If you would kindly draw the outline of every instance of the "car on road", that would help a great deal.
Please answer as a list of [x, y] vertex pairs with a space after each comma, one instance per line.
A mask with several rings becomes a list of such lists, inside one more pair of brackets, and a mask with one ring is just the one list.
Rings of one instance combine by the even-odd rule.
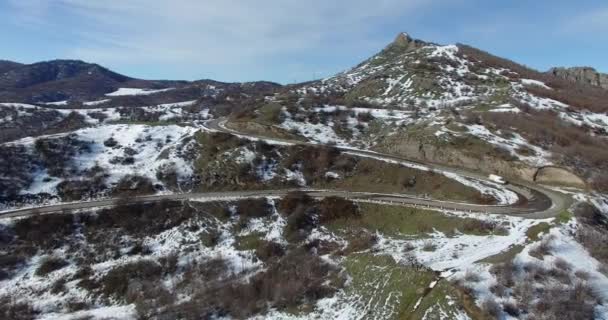
[[506, 185], [507, 183], [507, 182], [503, 177], [493, 174], [491, 174], [488, 176], [489, 180], [490, 180], [496, 183], [503, 184], [501, 185]]

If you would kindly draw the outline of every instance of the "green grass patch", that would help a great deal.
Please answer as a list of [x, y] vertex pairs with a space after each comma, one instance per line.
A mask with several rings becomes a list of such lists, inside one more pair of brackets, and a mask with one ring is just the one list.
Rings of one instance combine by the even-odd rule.
[[461, 303], [457, 290], [446, 280], [442, 280], [422, 299], [418, 308], [409, 317], [409, 319], [441, 320], [452, 319], [461, 319], [463, 314], [466, 314], [461, 309]]
[[264, 124], [271, 125], [278, 124], [280, 121], [280, 115], [282, 108], [280, 104], [272, 102], [264, 105], [257, 110], [258, 111], [256, 121]]
[[458, 182], [436, 173], [417, 170], [398, 165], [376, 160], [363, 158], [359, 161], [353, 172], [347, 175], [342, 179], [327, 181], [320, 181], [313, 187], [326, 188], [332, 188], [353, 191], [387, 193], [396, 193], [414, 195], [428, 195], [434, 199], [471, 202], [475, 202], [481, 199], [481, 194], [473, 188], [465, 186]]
[[260, 233], [255, 232], [257, 233], [253, 233], [243, 236], [237, 236], [236, 239], [235, 248], [242, 251], [249, 250], [255, 250], [261, 243], [263, 241], [261, 237], [264, 236]]
[[488, 263], [493, 264], [504, 263], [510, 261], [512, 261], [515, 257], [515, 256], [523, 251], [524, 247], [523, 245], [517, 245], [513, 246], [507, 251], [491, 256], [479, 261], [481, 263]]
[[527, 236], [530, 241], [538, 241], [540, 237], [541, 234], [546, 233], [551, 229], [551, 225], [547, 223], [543, 222], [529, 228], [526, 233]]
[[[418, 269], [396, 263], [390, 256], [375, 256], [369, 253], [348, 255], [343, 265], [352, 280], [345, 290], [348, 295], [356, 298], [360, 308], [366, 312], [360, 316], [365, 319], [445, 319], [456, 318], [457, 315], [462, 314], [459, 310], [460, 303], [456, 289], [448, 281], [442, 280], [431, 290], [428, 286], [437, 278], [432, 270]], [[422, 298], [418, 307], [414, 309], [417, 302]]]
[[448, 235], [454, 234], [456, 230], [466, 234], [481, 235], [488, 235], [494, 233], [500, 233], [498, 229], [494, 229], [478, 220], [470, 218], [462, 218], [446, 215], [439, 212], [396, 206], [392, 206], [362, 203], [360, 204], [361, 210], [361, 217], [357, 219], [339, 219], [330, 223], [328, 227], [334, 231], [343, 234], [352, 232], [357, 233], [359, 229], [364, 229], [373, 232], [379, 231], [383, 234], [391, 237], [410, 238], [415, 238], [424, 237], [435, 230], [442, 232]]
[[406, 318], [412, 313], [415, 304], [435, 277], [434, 273], [430, 271], [418, 270], [411, 267], [399, 265], [390, 256], [375, 256], [368, 253], [354, 254], [347, 257], [343, 265], [352, 280], [346, 290], [347, 294], [357, 297], [358, 303], [362, 304], [367, 313], [360, 315], [366, 319], [401, 319]]
[[565, 210], [564, 209], [555, 219], [555, 223], [558, 224], [565, 224], [569, 222], [573, 217], [573, 215], [569, 212]]

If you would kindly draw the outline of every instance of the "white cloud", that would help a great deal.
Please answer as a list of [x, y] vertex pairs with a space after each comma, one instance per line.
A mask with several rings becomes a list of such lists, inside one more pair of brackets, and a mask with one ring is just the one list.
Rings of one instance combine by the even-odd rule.
[[[413, 15], [418, 8], [437, 2], [446, 2], [451, 0], [377, 0], [373, 2], [362, 0], [311, 0], [307, 1], [297, 0], [177, 0], [173, 1], [157, 0], [57, 0], [53, 2], [41, 0], [10, 0], [17, 16], [23, 21], [38, 20], [44, 27], [70, 33], [81, 40], [77, 46], [66, 48], [66, 56], [109, 64], [142, 64], [160, 63], [235, 68], [286, 55], [318, 50], [340, 50], [357, 49], [358, 44], [367, 45], [374, 42], [371, 38], [378, 33], [373, 27], [376, 23]], [[67, 18], [78, 25], [66, 26], [62, 19]]]

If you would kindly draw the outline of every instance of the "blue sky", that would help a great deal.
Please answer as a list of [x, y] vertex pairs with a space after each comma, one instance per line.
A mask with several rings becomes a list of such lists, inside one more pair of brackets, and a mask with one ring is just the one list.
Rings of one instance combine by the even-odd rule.
[[101, 64], [125, 75], [150, 79], [183, 79], [190, 80], [208, 78], [224, 81], [270, 80], [284, 83], [299, 82], [327, 76], [355, 65], [381, 49], [402, 31], [424, 40], [445, 44], [462, 42], [541, 70], [554, 66], [588, 65], [608, 73], [608, 5], [607, 1], [525, 0], [494, 1], [482, 0], [307, 0], [166, 0], [0, 0], [0, 58], [27, 63], [58, 58], [80, 59]]

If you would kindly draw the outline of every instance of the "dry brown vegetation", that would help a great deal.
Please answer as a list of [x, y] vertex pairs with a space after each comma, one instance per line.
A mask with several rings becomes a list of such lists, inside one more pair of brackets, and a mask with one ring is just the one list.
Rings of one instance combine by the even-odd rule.
[[459, 54], [464, 57], [472, 61], [476, 61], [479, 67], [484, 68], [508, 69], [512, 71], [503, 74], [513, 80], [524, 79], [533, 79], [543, 82], [554, 90], [547, 89], [536, 86], [526, 86], [526, 90], [535, 95], [542, 97], [550, 98], [567, 104], [580, 111], [585, 110], [596, 112], [606, 112], [608, 109], [608, 91], [603, 89], [581, 84], [563, 79], [551, 74], [543, 73], [537, 71], [521, 65], [510, 60], [498, 57], [478, 49], [465, 45], [459, 45]]
[[[41, 261], [36, 274], [42, 277], [73, 262], [78, 271], [53, 282], [48, 290], [56, 295], [66, 291], [68, 282], [75, 281], [76, 285], [103, 303], [134, 303], [141, 317], [162, 319], [171, 318], [194, 319], [222, 316], [241, 318], [262, 314], [271, 308], [291, 311], [301, 307], [306, 308], [319, 299], [331, 295], [344, 284], [344, 279], [338, 268], [322, 260], [317, 254], [339, 251], [339, 246], [317, 242], [280, 244], [260, 239], [253, 248], [256, 257], [265, 263], [264, 271], [256, 273], [246, 270], [239, 271], [221, 258], [205, 260], [179, 261], [179, 251], [159, 258], [150, 254], [152, 249], [143, 244], [145, 238], [176, 227], [195, 232], [203, 228], [214, 231], [209, 224], [228, 220], [227, 204], [207, 204], [162, 201], [148, 204], [124, 202], [113, 208], [99, 210], [96, 214], [62, 214], [37, 216], [20, 220], [0, 231], [3, 246], [9, 246], [14, 254], [0, 259], [6, 277], [12, 276], [11, 270], [21, 265], [36, 253], [49, 254], [56, 248], [63, 247], [70, 256], [70, 262], [55, 255]], [[292, 193], [281, 204], [281, 211], [303, 211], [310, 225], [317, 225], [322, 214], [324, 221], [347, 215], [357, 215], [357, 206], [338, 197], [317, 201], [302, 193]], [[266, 199], [252, 199], [233, 203], [240, 220], [267, 217], [273, 210]], [[92, 264], [119, 258], [128, 254], [133, 261], [119, 264], [101, 275], [93, 271]], [[26, 316], [28, 307], [3, 300], [0, 309], [5, 315], [18, 310]], [[67, 301], [65, 307], [70, 311], [87, 310], [91, 306], [81, 301]], [[167, 277], [177, 277], [176, 286], [169, 289], [157, 284]], [[184, 293], [194, 298], [189, 302], [179, 301], [174, 297]], [[364, 249], [373, 241], [372, 237], [356, 245]], [[16, 248], [30, 248], [23, 256]], [[249, 280], [243, 281], [245, 275]]]
[[586, 129], [561, 121], [555, 112], [548, 111], [536, 111], [530, 110], [526, 113], [485, 113], [482, 120], [488, 122], [496, 128], [506, 132], [516, 131], [532, 143], [552, 152], [560, 157], [560, 162], [576, 170], [592, 181], [594, 187], [598, 190], [608, 190], [608, 178], [600, 172], [608, 168], [608, 141], [600, 137], [592, 137]]
[[304, 239], [307, 234], [316, 226], [321, 223], [326, 224], [338, 219], [358, 219], [360, 215], [359, 207], [351, 201], [337, 197], [327, 197], [319, 201], [313, 199], [304, 193], [298, 192], [292, 192], [283, 198], [278, 205], [278, 210], [282, 215], [287, 216], [287, 224], [285, 228], [285, 233], [288, 240], [295, 242]]
[[58, 270], [68, 265], [69, 263], [65, 260], [63, 258], [57, 257], [45, 257], [41, 262], [37, 269], [36, 268], [35, 274], [38, 276], [44, 276], [51, 272]]
[[115, 187], [112, 192], [114, 196], [128, 197], [152, 194], [156, 191], [155, 187], [150, 179], [146, 177], [134, 175], [127, 175], [120, 180]]
[[575, 209], [575, 215], [580, 223], [576, 231], [576, 240], [580, 243], [587, 249], [591, 256], [595, 258], [605, 266], [608, 266], [608, 249], [605, 244], [608, 243], [608, 227], [605, 216], [595, 207], [585, 203], [581, 203]]
[[319, 204], [319, 221], [322, 223], [327, 223], [337, 219], [354, 219], [359, 218], [360, 214], [358, 206], [351, 201], [342, 198], [336, 197], [328, 197], [321, 200]]
[[237, 213], [241, 216], [249, 218], [258, 218], [267, 216], [272, 213], [272, 207], [265, 198], [260, 198], [256, 199], [246, 199], [242, 200], [237, 203]]
[[162, 200], [162, 201], [151, 203], [136, 203], [124, 205], [120, 205], [110, 209], [102, 209], [98, 215], [83, 215], [80, 219], [80, 223], [93, 231], [112, 229], [118, 229], [132, 236], [137, 236], [154, 235], [179, 225], [195, 215], [195, 210], [189, 206], [185, 206], [180, 202], [175, 201]]
[[250, 280], [245, 282], [240, 280], [240, 275], [236, 274], [226, 276], [225, 272], [227, 263], [221, 260], [213, 260], [200, 265], [191, 265], [187, 267], [184, 279], [178, 287], [190, 293], [192, 297], [191, 301], [175, 304], [170, 304], [158, 309], [158, 304], [146, 304], [143, 300], [136, 301], [138, 311], [141, 317], [157, 319], [178, 318], [185, 319], [194, 319], [220, 317], [228, 316], [239, 319], [246, 318], [258, 314], [262, 314], [270, 308], [281, 310], [291, 309], [311, 303], [318, 299], [332, 295], [343, 281], [334, 267], [322, 261], [318, 256], [310, 254], [307, 250], [301, 248], [293, 250], [270, 264], [266, 271], [254, 275]]
[[38, 313], [36, 312], [30, 304], [22, 302], [18, 302], [9, 297], [2, 297], [0, 300], [0, 318], [4, 319], [19, 320], [31, 320], [35, 319]]
[[[529, 263], [522, 266], [515, 265], [511, 262], [494, 265], [490, 271], [496, 277], [497, 283], [491, 288], [491, 292], [499, 298], [511, 298], [506, 302], [501, 304], [492, 299], [485, 300], [482, 304], [482, 309], [488, 319], [499, 319], [506, 315], [513, 317], [525, 316], [531, 319], [566, 319], [570, 320], [581, 319], [592, 319], [594, 315], [594, 309], [597, 304], [598, 300], [583, 276], [571, 276], [571, 267], [566, 261], [556, 262], [555, 267], [551, 269], [546, 269], [534, 263]], [[473, 292], [464, 284], [464, 291], [469, 293]]]

